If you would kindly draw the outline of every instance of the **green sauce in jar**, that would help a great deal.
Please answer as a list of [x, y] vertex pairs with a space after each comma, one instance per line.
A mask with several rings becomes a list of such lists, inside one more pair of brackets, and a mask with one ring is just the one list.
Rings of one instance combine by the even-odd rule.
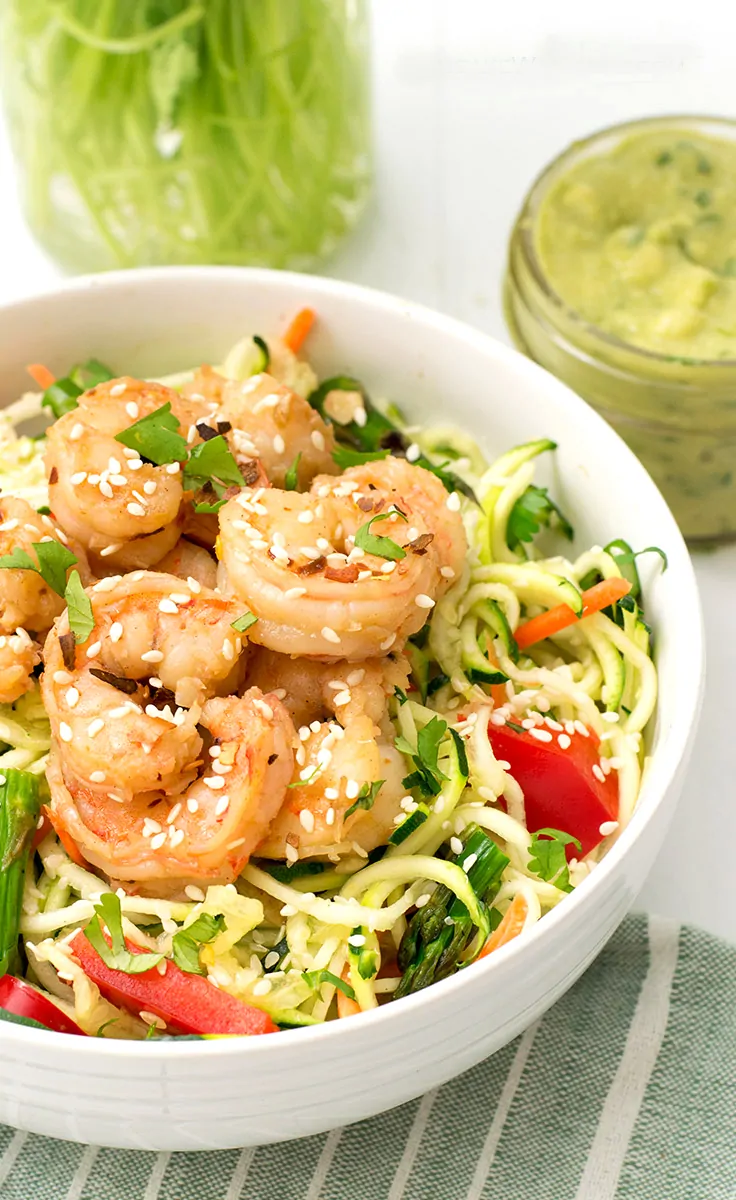
[[606, 129], [570, 146], [539, 175], [526, 195], [511, 236], [504, 292], [507, 323], [516, 346], [573, 388], [615, 428], [643, 462], [666, 497], [686, 537], [695, 545], [736, 540], [736, 122], [719, 118], [678, 116], [643, 119]]
[[660, 354], [703, 359], [736, 358], [736, 143], [685, 129], [650, 130], [627, 137], [608, 150], [582, 159], [558, 180], [541, 203], [536, 226], [537, 254], [547, 278], [560, 297], [590, 323], [626, 342]]

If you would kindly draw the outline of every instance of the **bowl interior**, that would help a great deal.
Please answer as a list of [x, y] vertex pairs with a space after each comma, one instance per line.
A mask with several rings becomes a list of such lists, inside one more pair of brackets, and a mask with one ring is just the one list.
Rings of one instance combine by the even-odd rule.
[[[268, 334], [281, 330], [299, 307], [309, 303], [319, 316], [305, 352], [321, 376], [349, 372], [362, 380], [372, 395], [390, 398], [418, 423], [453, 422], [474, 435], [490, 458], [515, 444], [547, 435], [559, 443], [554, 459], [539, 472], [574, 523], [579, 549], [623, 536], [635, 549], [654, 544], [666, 550], [670, 567], [663, 574], [655, 555], [641, 561], [648, 619], [655, 629], [660, 698], [640, 804], [628, 830], [583, 887], [533, 932], [532, 941], [596, 889], [596, 877], [611, 869], [664, 795], [690, 741], [702, 690], [703, 648], [699, 602], [688, 551], [664, 501], [643, 468], [616, 434], [565, 386], [514, 351], [461, 324], [407, 302], [334, 281], [267, 271], [212, 268], [178, 268], [113, 274], [73, 282], [58, 292], [0, 309], [0, 406], [29, 389], [24, 363], [41, 361], [61, 375], [76, 361], [96, 356], [121, 374], [156, 375], [222, 359], [225, 351], [246, 333]], [[419, 1005], [430, 1002], [434, 988], [414, 998]], [[390, 1020], [391, 1005], [374, 1015], [375, 1020]], [[303, 1030], [291, 1036], [308, 1037], [315, 1031]]]

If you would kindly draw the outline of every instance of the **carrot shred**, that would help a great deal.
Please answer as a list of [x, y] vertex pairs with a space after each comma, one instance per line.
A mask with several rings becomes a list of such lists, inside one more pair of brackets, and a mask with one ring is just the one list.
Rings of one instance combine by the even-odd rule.
[[528, 904], [522, 893], [517, 893], [499, 925], [488, 939], [480, 954], [479, 959], [487, 956], [495, 950], [511, 941], [522, 932], [528, 913]]
[[89, 865], [82, 855], [74, 841], [66, 829], [61, 820], [58, 813], [54, 813], [50, 807], [46, 806], [44, 811], [63, 847], [73, 862], [77, 865], [85, 868]]
[[[505, 704], [508, 698], [505, 684], [496, 684], [490, 686], [490, 693], [495, 709]], [[493, 644], [493, 637], [488, 633], [486, 633], [486, 654], [490, 665], [500, 670], [500, 665]]]
[[36, 363], [27, 365], [26, 369], [31, 377], [44, 392], [55, 383], [55, 377], [49, 369], [42, 364]]
[[[337, 1012], [340, 1019], [354, 1015], [361, 1012], [360, 1005], [354, 1000], [345, 995], [342, 991], [338, 990], [336, 994], [337, 996]], [[344, 982], [349, 983], [350, 975], [349, 969], [346, 964], [341, 977]]]
[[619, 600], [631, 591], [631, 584], [621, 577], [611, 577], [600, 582], [582, 593], [582, 611], [579, 617], [566, 603], [558, 605], [520, 625], [515, 632], [516, 644], [522, 649], [551, 636]]
[[305, 307], [298, 312], [288, 327], [283, 337], [284, 344], [295, 354], [300, 350], [314, 323], [316, 315], [312, 309]]

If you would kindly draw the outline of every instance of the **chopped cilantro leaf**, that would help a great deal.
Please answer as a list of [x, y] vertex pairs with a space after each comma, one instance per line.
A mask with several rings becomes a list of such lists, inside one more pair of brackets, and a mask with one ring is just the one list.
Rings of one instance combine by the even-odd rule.
[[572, 540], [574, 533], [572, 526], [556, 504], [549, 496], [546, 488], [530, 485], [522, 495], [517, 499], [510, 512], [507, 525], [507, 539], [510, 549], [517, 550], [524, 542], [531, 542], [543, 527], [552, 527], [553, 521], [565, 538]]
[[175, 934], [172, 940], [172, 950], [174, 962], [182, 971], [205, 976], [207, 971], [201, 966], [199, 956], [200, 946], [211, 942], [226, 927], [224, 916], [213, 916], [203, 911], [193, 923]]
[[401, 689], [397, 685], [394, 688], [394, 696], [398, 701], [401, 706], [408, 701], [408, 697], [406, 693]]
[[564, 832], [546, 827], [532, 834], [530, 849], [529, 868], [543, 880], [552, 883], [562, 891], [569, 892], [573, 890], [569, 880], [569, 871], [565, 847], [572, 843], [580, 852], [581, 844], [577, 838]]
[[129, 448], [138, 452], [141, 458], [155, 465], [162, 465], [174, 462], [183, 462], [188, 456], [188, 447], [186, 439], [178, 432], [180, 427], [177, 419], [171, 411], [171, 403], [167, 401], [164, 405], [137, 421], [115, 436], [115, 440]]
[[68, 609], [69, 626], [77, 644], [82, 644], [87, 640], [95, 625], [91, 602], [84, 589], [78, 571], [73, 571], [69, 578], [64, 595]]
[[[84, 929], [84, 936], [109, 968], [129, 974], [139, 974], [150, 970], [163, 960], [164, 955], [159, 953], [133, 953], [127, 949], [123, 935], [121, 905], [118, 896], [113, 893], [103, 893], [94, 908], [96, 914]], [[111, 941], [109, 945], [103, 931], [103, 922], [107, 927]]]
[[447, 723], [436, 716], [418, 732], [416, 751], [403, 736], [397, 737], [395, 744], [397, 749], [409, 757], [414, 765], [415, 770], [403, 779], [403, 785], [408, 788], [417, 787], [425, 795], [437, 795], [441, 790], [441, 783], [446, 777], [438, 765], [439, 746], [447, 731]]
[[243, 476], [230, 450], [226, 440], [221, 434], [192, 448], [184, 470], [184, 487], [196, 490], [211, 482], [228, 485], [244, 486]]
[[369, 784], [364, 782], [354, 803], [348, 808], [344, 815], [344, 821], [355, 812], [361, 809], [368, 811], [373, 807], [376, 798], [385, 780], [379, 780]]
[[[367, 553], [393, 561], [397, 561], [406, 557], [406, 551], [390, 538], [373, 534], [370, 527], [375, 523], [387, 520], [392, 513], [383, 513], [373, 517], [364, 525], [359, 528], [355, 536], [355, 545]], [[406, 522], [406, 516], [394, 509], [397, 514]]]
[[9, 555], [0, 556], [0, 569], [17, 569], [30, 570], [39, 574], [53, 591], [63, 597], [65, 592], [67, 571], [78, 562], [76, 556], [58, 541], [32, 543], [38, 562], [37, 564], [26, 551], [16, 547]]
[[333, 460], [342, 470], [354, 466], [361, 465], [368, 462], [377, 461], [385, 459], [389, 454], [389, 450], [367, 451], [360, 451], [344, 446], [337, 446], [332, 453]]

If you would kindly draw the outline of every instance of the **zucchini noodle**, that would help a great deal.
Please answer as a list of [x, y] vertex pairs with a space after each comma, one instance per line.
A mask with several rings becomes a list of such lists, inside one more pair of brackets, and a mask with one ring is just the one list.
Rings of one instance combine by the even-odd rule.
[[[404, 797], [388, 844], [369, 854], [354, 845], [349, 857], [315, 862], [319, 847], [295, 864], [251, 859], [234, 885], [212, 885], [193, 898], [129, 895], [73, 861], [52, 830], [46, 831], [26, 872], [21, 921], [30, 977], [88, 1032], [111, 1037], [146, 1037], [147, 1023], [105, 1001], [75, 963], [67, 943], [94, 915], [102, 893], [118, 895], [124, 934], [137, 947], [170, 956], [176, 934], [193, 926], [203, 914], [222, 919], [222, 931], [201, 949], [201, 963], [213, 984], [266, 1011], [284, 1028], [333, 1020], [345, 1003], [369, 1010], [406, 991], [407, 961], [436, 969], [416, 986], [469, 966], [513, 902], [524, 904], [523, 930], [529, 929], [584, 879], [629, 819], [636, 805], [645, 758], [645, 735], [657, 701], [657, 677], [635, 567], [630, 597], [579, 620], [588, 588], [618, 580], [634, 560], [597, 546], [568, 559], [564, 554], [565, 518], [533, 482], [535, 460], [555, 447], [545, 439], [514, 448], [489, 466], [472, 438], [447, 426], [407, 431], [432, 464], [455, 473], [463, 487], [462, 512], [470, 549], [461, 573], [434, 608], [425, 628], [411, 640], [412, 683], [406, 695], [398, 688], [389, 708], [391, 726], [407, 762]], [[603, 786], [612, 776], [618, 785], [618, 818], [600, 826], [589, 850], [563, 855], [554, 871], [545, 867], [545, 846], [529, 824], [529, 798], [494, 738], [510, 729], [538, 748], [551, 742], [562, 759], [573, 741], [588, 748], [590, 776]], [[0, 481], [2, 488], [46, 504], [43, 440], [26, 437], [22, 429], [41, 415], [40, 394], [28, 393], [0, 418]], [[43, 776], [50, 745], [49, 724], [36, 686], [13, 705], [0, 706], [0, 764]], [[240, 380], [264, 369], [262, 340], [246, 337], [231, 350], [221, 371]], [[313, 370], [291, 355], [288, 385], [307, 397], [317, 384]], [[568, 619], [551, 625], [538, 640], [522, 636], [525, 625], [561, 607]], [[179, 389], [194, 373], [183, 371], [165, 381]], [[375, 407], [397, 421], [393, 406]]]

